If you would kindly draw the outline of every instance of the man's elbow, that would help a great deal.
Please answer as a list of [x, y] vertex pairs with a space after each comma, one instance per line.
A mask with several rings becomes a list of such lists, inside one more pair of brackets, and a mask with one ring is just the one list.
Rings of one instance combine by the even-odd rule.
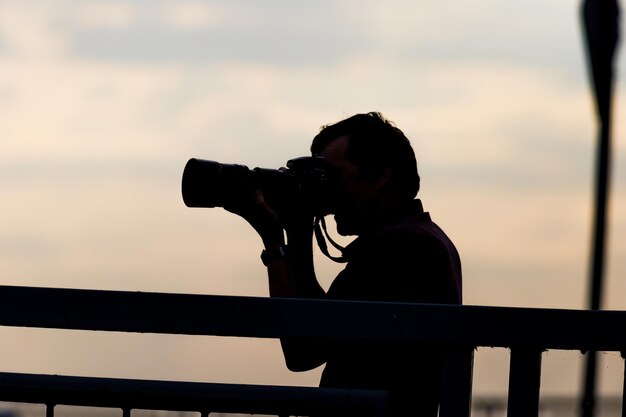
[[303, 372], [308, 371], [314, 369], [318, 367], [324, 363], [323, 361], [319, 361], [305, 360], [302, 358], [292, 358], [285, 356], [285, 362], [288, 369], [293, 372]]
[[324, 355], [320, 354], [321, 346], [314, 340], [305, 340], [285, 338], [281, 340], [281, 345], [286, 365], [289, 370], [293, 372], [302, 372], [314, 369], [325, 363]]

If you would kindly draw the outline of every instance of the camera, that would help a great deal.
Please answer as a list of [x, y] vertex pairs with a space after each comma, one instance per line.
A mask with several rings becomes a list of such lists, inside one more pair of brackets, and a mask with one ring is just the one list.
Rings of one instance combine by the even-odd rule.
[[214, 161], [192, 158], [185, 165], [182, 180], [182, 194], [185, 205], [189, 207], [223, 207], [249, 201], [254, 198], [254, 189], [260, 189], [269, 205], [280, 214], [288, 214], [296, 210], [304, 210], [315, 216], [323, 216], [332, 212], [333, 191], [336, 187], [332, 169], [323, 157], [315, 156], [311, 157], [301, 157], [289, 160], [287, 166], [279, 169], [257, 168], [251, 169], [244, 165], [236, 164], [227, 164]]

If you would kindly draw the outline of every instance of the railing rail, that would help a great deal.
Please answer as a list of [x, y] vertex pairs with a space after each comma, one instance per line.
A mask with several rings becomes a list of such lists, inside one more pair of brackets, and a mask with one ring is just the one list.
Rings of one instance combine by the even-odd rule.
[[357, 390], [280, 386], [265, 386], [238, 384], [158, 381], [67, 376], [0, 373], [0, 401], [5, 401], [42, 404], [46, 405], [46, 417], [53, 417], [55, 405], [101, 407], [122, 409], [124, 417], [130, 417], [132, 409], [199, 412], [203, 417], [213, 413], [229, 413], [287, 415], [291, 414], [304, 415], [312, 413], [325, 416], [330, 412], [346, 416], [353, 415], [379, 417], [385, 416], [388, 393], [374, 390]]
[[72, 289], [29, 287], [0, 286], [0, 326], [51, 328], [150, 333], [276, 338], [290, 336], [432, 342], [456, 345], [572, 350], [623, 351], [626, 347], [626, 311], [598, 311], [504, 307], [440, 305], [422, 304], [269, 298]]
[[419, 304], [221, 296], [0, 286], [0, 325], [7, 326], [175, 334], [276, 338], [289, 336], [362, 340], [412, 341], [442, 344], [446, 349], [440, 417], [470, 415], [473, 360], [473, 349], [483, 346], [509, 348], [511, 352], [508, 410], [509, 417], [538, 415], [541, 354], [545, 349], [626, 352], [626, 311], [590, 311], [554, 309], [439, 305]]

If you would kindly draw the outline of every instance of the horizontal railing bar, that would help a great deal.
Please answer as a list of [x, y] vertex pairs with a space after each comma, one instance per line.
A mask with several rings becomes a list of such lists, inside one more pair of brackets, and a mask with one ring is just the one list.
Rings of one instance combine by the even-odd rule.
[[626, 311], [594, 311], [508, 307], [465, 306], [297, 299], [180, 294], [4, 286], [0, 286], [0, 325], [7, 326], [152, 333], [272, 338], [295, 336], [302, 337], [412, 341], [498, 347], [529, 347], [541, 349], [616, 351], [626, 350], [626, 317]]
[[218, 412], [225, 413], [307, 415], [311, 413], [336, 412], [342, 414], [376, 416], [385, 415], [389, 395], [387, 391], [337, 389], [329, 388], [206, 383], [123, 379], [7, 373], [0, 373], [0, 401], [32, 403], [54, 405], [61, 405], [118, 408], [125, 410], [135, 409], [181, 411], [208, 413]]

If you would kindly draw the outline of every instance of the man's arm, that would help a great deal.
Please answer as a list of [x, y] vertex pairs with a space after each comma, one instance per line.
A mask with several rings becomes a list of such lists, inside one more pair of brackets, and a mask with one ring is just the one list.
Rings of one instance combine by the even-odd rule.
[[[281, 239], [264, 241], [266, 252], [275, 252], [280, 248], [285, 248], [284, 253], [280, 256], [267, 263], [268, 275], [271, 297], [312, 298], [325, 298], [325, 292], [318, 282], [314, 271], [313, 252], [313, 234], [312, 220], [301, 219], [297, 222], [293, 222], [286, 228], [288, 246], [281, 246]], [[313, 369], [321, 365], [326, 361], [323, 344], [316, 340], [305, 339], [282, 338], [281, 344], [287, 367], [293, 371], [304, 371]]]
[[[307, 214], [304, 208], [288, 214], [288, 218], [283, 218], [266, 203], [262, 193], [257, 191], [254, 205], [227, 207], [226, 209], [242, 217], [249, 222], [261, 237], [264, 247], [262, 259], [268, 270], [269, 286], [270, 297], [307, 298], [324, 298], [325, 292], [319, 284], [315, 275], [313, 259], [313, 215]], [[287, 245], [285, 241], [285, 231], [287, 236]]]
[[[305, 214], [297, 214], [286, 221], [280, 218], [278, 214], [266, 203], [261, 192], [257, 191], [254, 204], [250, 205], [225, 208], [230, 211], [241, 216], [250, 223], [262, 239], [265, 253], [272, 255], [264, 261], [267, 268], [270, 297], [301, 298], [321, 298], [325, 297], [325, 292], [319, 284], [315, 275], [313, 259], [313, 217]], [[293, 371], [302, 371], [312, 369], [325, 362], [325, 356], [315, 340], [303, 339], [284, 339], [281, 343], [288, 368]], [[285, 242], [285, 229], [287, 236], [287, 246]]]

